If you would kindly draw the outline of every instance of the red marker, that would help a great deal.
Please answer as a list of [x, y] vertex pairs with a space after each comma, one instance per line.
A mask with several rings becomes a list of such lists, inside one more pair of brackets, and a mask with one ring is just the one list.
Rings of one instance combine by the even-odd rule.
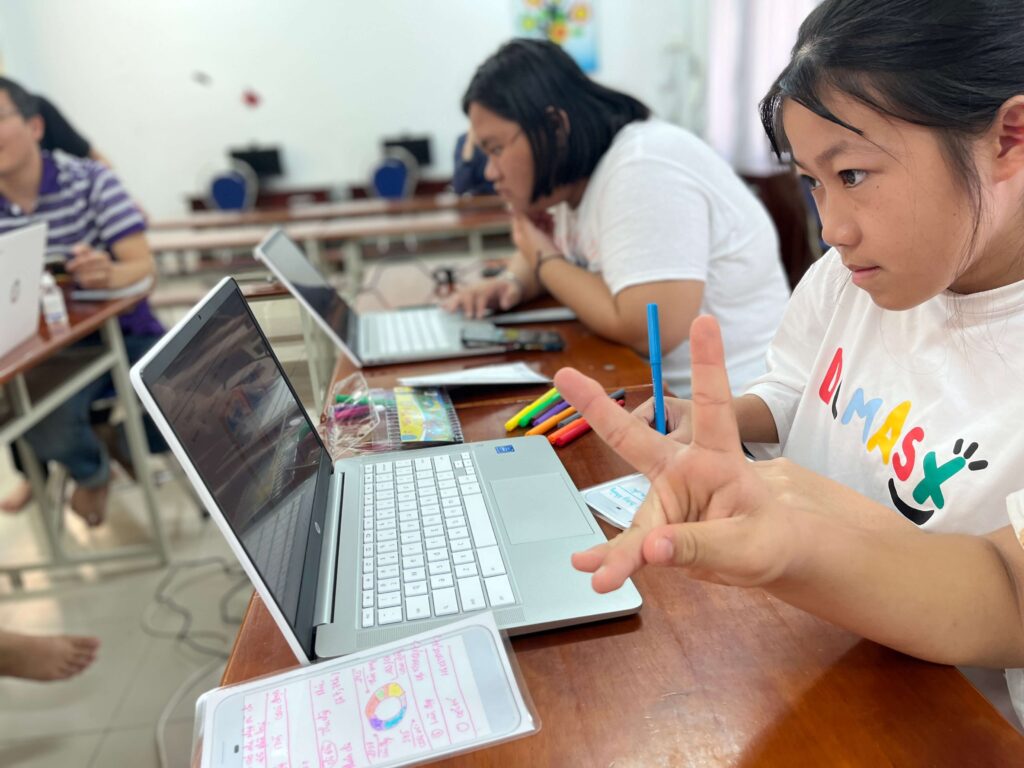
[[[549, 439], [555, 447], [561, 448], [590, 431], [592, 427], [584, 419], [580, 419], [563, 428], [549, 437]], [[619, 406], [624, 406], [625, 400], [621, 399], [616, 401]]]

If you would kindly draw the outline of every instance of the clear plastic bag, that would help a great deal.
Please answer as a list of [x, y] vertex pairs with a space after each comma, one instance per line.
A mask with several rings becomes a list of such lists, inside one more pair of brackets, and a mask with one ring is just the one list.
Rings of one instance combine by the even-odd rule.
[[373, 401], [369, 386], [361, 373], [357, 372], [334, 384], [329, 393], [326, 407], [321, 419], [322, 436], [334, 461], [369, 448], [368, 441], [381, 423], [382, 405]]

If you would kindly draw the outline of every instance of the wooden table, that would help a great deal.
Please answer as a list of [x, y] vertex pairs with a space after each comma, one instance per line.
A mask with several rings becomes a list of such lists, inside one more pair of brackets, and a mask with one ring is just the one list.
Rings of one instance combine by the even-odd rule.
[[334, 202], [313, 203], [290, 207], [241, 211], [198, 211], [184, 217], [155, 220], [149, 224], [150, 231], [189, 229], [221, 228], [256, 225], [265, 226], [306, 221], [320, 221], [343, 218], [383, 216], [451, 210], [496, 210], [504, 208], [504, 201], [497, 195], [461, 196], [450, 192], [436, 195], [420, 196], [396, 200], [377, 198], [358, 199]]
[[[859, 638], [789, 606], [757, 589], [741, 590], [691, 581], [675, 570], [647, 568], [634, 579], [646, 602], [639, 616], [515, 638], [512, 646], [543, 725], [538, 735], [446, 761], [453, 766], [868, 766], [1011, 766], [1024, 762], [1024, 740], [954, 668], [921, 662]], [[230, 684], [294, 666], [295, 660], [258, 596], [253, 596], [222, 680]], [[537, 392], [465, 393], [453, 392], [467, 441], [489, 439], [504, 434], [502, 424]], [[585, 487], [632, 471], [592, 433], [558, 452], [578, 487]], [[635, 407], [650, 394], [643, 377], [630, 381], [626, 407]], [[597, 370], [607, 388], [624, 384], [637, 369]], [[366, 370], [371, 385], [385, 385], [409, 367]], [[552, 354], [543, 371], [596, 350], [570, 346], [560, 361]]]
[[[509, 215], [501, 209], [474, 211], [440, 211], [394, 215], [374, 215], [319, 221], [300, 222], [284, 226], [285, 231], [294, 239], [298, 241], [354, 240], [403, 235], [415, 236], [499, 232], [509, 230]], [[223, 249], [255, 247], [265, 236], [270, 228], [261, 225], [195, 230], [154, 231], [146, 235], [153, 253], [188, 250], [210, 251]]]
[[[485, 208], [478, 210], [448, 210], [390, 215], [377, 215], [291, 223], [283, 227], [292, 239], [302, 244], [307, 257], [317, 266], [323, 267], [322, 247], [325, 243], [342, 241], [344, 250], [344, 266], [351, 286], [361, 285], [363, 270], [363, 243], [390, 237], [440, 238], [454, 236], [469, 238], [471, 255], [483, 256], [483, 236], [487, 234], [509, 233], [511, 220], [505, 209]], [[159, 231], [149, 232], [147, 238], [153, 254], [195, 252], [206, 253], [236, 249], [251, 249], [260, 243], [270, 229], [267, 225], [250, 225], [215, 229]]]
[[[518, 352], [434, 361], [377, 366], [361, 369], [371, 387], [394, 387], [400, 377], [425, 375], [446, 371], [464, 370], [487, 365], [522, 362], [550, 379], [562, 367], [573, 366], [597, 380], [610, 391], [619, 388], [635, 389], [649, 385], [651, 373], [648, 363], [629, 348], [602, 339], [577, 321], [550, 323], [530, 323], [530, 329], [557, 331], [565, 340], [565, 350], [561, 352]], [[454, 400], [460, 407], [499, 406], [531, 400], [551, 387], [550, 383], [531, 385], [461, 387], [450, 390]], [[336, 382], [358, 369], [346, 358], [339, 357], [331, 379]], [[515, 309], [532, 309], [555, 304], [545, 299]]]
[[[117, 395], [125, 411], [125, 426], [131, 458], [136, 468], [147, 468], [149, 454], [143, 427], [141, 410], [129, 380], [129, 364], [117, 316], [135, 306], [145, 295], [135, 296], [102, 302], [78, 302], [67, 299], [69, 322], [67, 329], [51, 330], [41, 321], [36, 335], [0, 358], [0, 384], [13, 412], [10, 418], [0, 424], [0, 443], [14, 443], [18, 450], [44, 518], [44, 529], [52, 558], [44, 563], [4, 564], [0, 571], [8, 574], [17, 585], [22, 571], [145, 556], [155, 556], [160, 564], [166, 563], [166, 543], [157, 512], [151, 476], [147, 470], [138, 472], [138, 482], [142, 489], [146, 508], [153, 532], [152, 544], [74, 555], [66, 554], [61, 546], [58, 516], [62, 510], [49, 508], [46, 501], [45, 482], [38, 462], [22, 435], [84, 386], [107, 372], [111, 374]], [[100, 334], [102, 345], [68, 376], [59, 381], [44, 382], [46, 391], [33, 401], [26, 380], [26, 374], [71, 345], [96, 332]]]

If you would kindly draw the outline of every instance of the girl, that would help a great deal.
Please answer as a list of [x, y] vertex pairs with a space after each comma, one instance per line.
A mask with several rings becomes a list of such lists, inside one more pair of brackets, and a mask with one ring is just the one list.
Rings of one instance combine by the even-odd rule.
[[[1020, 373], [1024, 316], [1024, 61], [1024, 5], [1003, 1], [827, 0], [803, 22], [791, 62], [762, 103], [764, 122], [778, 149], [788, 150], [811, 184], [833, 249], [798, 287], [770, 355], [770, 372], [744, 397], [731, 399], [722, 366], [721, 340], [706, 319], [693, 326], [694, 402], [674, 401], [673, 420], [682, 449], [605, 406], [594, 383], [569, 370], [555, 377], [560, 391], [620, 453], [652, 478], [652, 490], [630, 529], [609, 543], [574, 557], [576, 567], [593, 573], [594, 589], [608, 592], [646, 563], [682, 565], [693, 576], [741, 586], [762, 586], [794, 604], [870, 638], [934, 662], [1024, 667], [1024, 484], [1019, 477], [1024, 451], [1012, 413]], [[739, 438], [778, 445], [778, 451], [875, 495], [872, 500], [784, 459], [752, 464], [741, 457]], [[1006, 676], [1018, 714], [1024, 714], [1024, 672], [1012, 668]], [[990, 532], [983, 536], [926, 535], [912, 524], [932, 530]]]
[[546, 292], [574, 310], [581, 321], [596, 333], [647, 354], [646, 304], [659, 303], [666, 384], [679, 394], [688, 392], [690, 369], [685, 333], [690, 322], [701, 310], [719, 318], [729, 352], [727, 363], [734, 384], [743, 385], [764, 372], [764, 351], [780, 319], [787, 295], [774, 227], [763, 208], [723, 160], [689, 132], [650, 118], [649, 109], [635, 99], [590, 81], [566, 53], [552, 43], [519, 39], [507, 43], [477, 70], [462, 101], [476, 141], [488, 158], [486, 174], [512, 209], [517, 252], [504, 275], [462, 289], [446, 305], [476, 318], [487, 309], [505, 309]]
[[[768, 355], [768, 373], [732, 402], [742, 438], [757, 457], [783, 456], [845, 484], [924, 529], [982, 534], [1005, 525], [1005, 499], [1020, 487], [1024, 434], [1019, 427], [1019, 386], [1024, 377], [1024, 51], [1024, 5], [1017, 0], [833, 0], [820, 5], [803, 23], [791, 60], [762, 103], [762, 120], [777, 152], [787, 153], [810, 185], [832, 250], [810, 270], [795, 291]], [[678, 439], [689, 440], [689, 402], [670, 401], [670, 419]]]

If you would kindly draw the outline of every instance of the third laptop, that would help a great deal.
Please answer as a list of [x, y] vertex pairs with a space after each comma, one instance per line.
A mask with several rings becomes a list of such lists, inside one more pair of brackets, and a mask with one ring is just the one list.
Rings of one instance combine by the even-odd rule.
[[462, 342], [462, 331], [467, 328], [480, 331], [492, 326], [489, 322], [469, 320], [434, 306], [371, 312], [358, 312], [345, 300], [306, 257], [296, 244], [280, 228], [274, 228], [256, 248], [255, 254], [308, 311], [341, 351], [358, 366], [435, 360], [482, 355], [503, 352], [503, 347], [494, 346], [466, 348]]

